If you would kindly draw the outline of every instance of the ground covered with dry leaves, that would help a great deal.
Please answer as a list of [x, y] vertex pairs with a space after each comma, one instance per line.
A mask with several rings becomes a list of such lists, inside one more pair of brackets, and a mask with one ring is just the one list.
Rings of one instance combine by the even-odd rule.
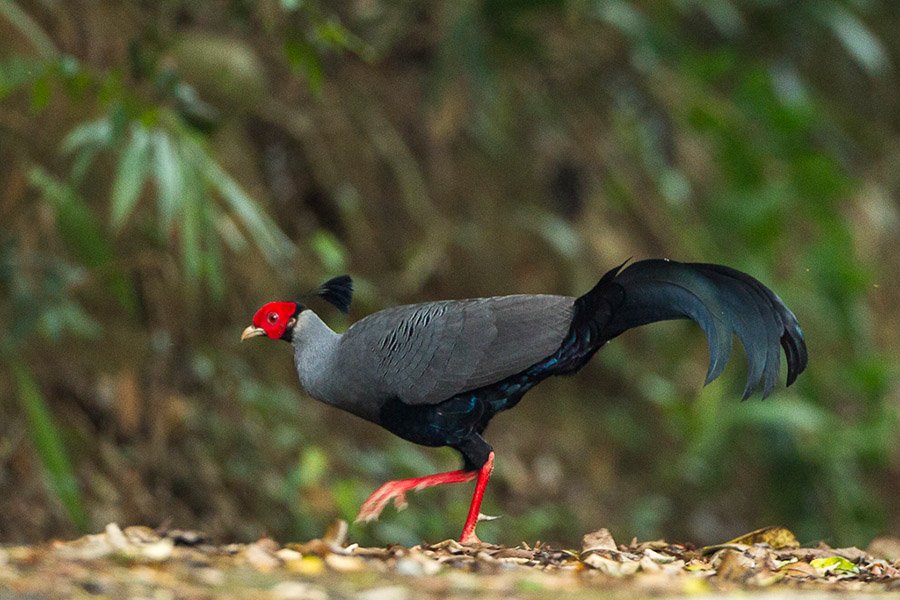
[[782, 528], [765, 528], [719, 545], [701, 548], [662, 540], [617, 544], [605, 529], [584, 536], [581, 550], [526, 545], [506, 547], [492, 545], [462, 546], [453, 541], [411, 547], [366, 548], [346, 542], [346, 524], [338, 522], [324, 538], [286, 546], [266, 538], [250, 544], [213, 545], [197, 532], [108, 525], [104, 532], [71, 541], [57, 541], [35, 546], [7, 546], [0, 549], [0, 597], [57, 598], [130, 598], [167, 599], [238, 598], [282, 600], [325, 600], [336, 597], [364, 600], [405, 600], [421, 597], [545, 598], [563, 595], [579, 598], [634, 598], [668, 596], [717, 596], [753, 591], [767, 598], [817, 597], [828, 591], [833, 597], [859, 597], [871, 593], [900, 598], [900, 538], [878, 538], [865, 551], [857, 548], [800, 547], [792, 533]]

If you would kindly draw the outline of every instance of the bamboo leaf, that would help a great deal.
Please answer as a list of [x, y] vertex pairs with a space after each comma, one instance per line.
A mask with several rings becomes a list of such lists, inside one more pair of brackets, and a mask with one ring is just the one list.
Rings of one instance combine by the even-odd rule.
[[232, 217], [227, 214], [221, 213], [217, 215], [216, 226], [219, 236], [226, 246], [233, 252], [243, 252], [247, 246], [247, 241], [244, 235], [240, 230]]
[[188, 278], [188, 282], [195, 287], [200, 278], [203, 260], [201, 255], [200, 234], [200, 203], [204, 201], [202, 192], [197, 185], [189, 185], [184, 188], [182, 200], [182, 208], [179, 221], [181, 238], [183, 267]]
[[105, 118], [81, 124], [72, 129], [62, 141], [60, 148], [63, 154], [69, 154], [86, 146], [104, 146], [109, 145], [112, 141], [112, 128], [108, 119]]
[[315, 47], [305, 40], [290, 40], [285, 43], [284, 48], [285, 57], [292, 70], [306, 77], [310, 90], [317, 95], [321, 93], [324, 82], [324, 68]]
[[157, 188], [158, 200], [158, 209], [162, 229], [166, 231], [170, 230], [175, 217], [179, 210], [179, 202], [186, 184], [186, 172], [182, 169], [179, 149], [172, 140], [169, 134], [161, 130], [156, 130], [152, 137], [154, 155], [153, 159], [154, 177]]
[[71, 180], [77, 185], [83, 181], [99, 151], [99, 147], [94, 147], [88, 146], [77, 153], [72, 163], [71, 174]]
[[31, 83], [37, 79], [44, 76], [47, 70], [47, 64], [43, 61], [39, 61], [29, 58], [18, 56], [13, 56], [0, 62], [0, 99], [5, 98], [9, 94], [21, 86]]
[[74, 154], [71, 172], [73, 181], [78, 182], [82, 181], [100, 150], [107, 148], [113, 143], [113, 133], [112, 126], [108, 119], [105, 118], [81, 124], [72, 129], [60, 145], [60, 149], [63, 154]]
[[207, 181], [223, 198], [237, 218], [241, 222], [269, 262], [273, 264], [282, 262], [292, 254], [294, 249], [290, 240], [281, 230], [259, 207], [256, 202], [248, 196], [237, 182], [233, 179], [211, 158], [206, 157], [204, 161], [205, 173]]
[[110, 290], [122, 307], [131, 313], [135, 310], [137, 302], [132, 285], [116, 263], [116, 256], [111, 243], [90, 210], [74, 189], [54, 177], [42, 168], [36, 167], [29, 172], [29, 179], [32, 186], [39, 190], [55, 211], [57, 226], [60, 234], [77, 258], [86, 266], [99, 272], [103, 277]]
[[53, 89], [51, 75], [47, 74], [33, 81], [30, 90], [30, 107], [32, 112], [36, 114], [42, 112], [48, 105], [52, 97]]
[[342, 272], [346, 270], [349, 258], [346, 250], [339, 240], [330, 232], [323, 229], [319, 229], [311, 236], [309, 244], [318, 257], [327, 272], [333, 273]]
[[880, 74], [888, 67], [889, 63], [887, 52], [879, 40], [856, 15], [847, 8], [836, 2], [820, 4], [822, 19], [829, 26], [848, 52], [856, 62], [872, 75]]
[[29, 14], [11, 0], [1, 0], [0, 5], [0, 15], [28, 40], [34, 49], [45, 59], [54, 59], [60, 54], [51, 38]]
[[114, 229], [120, 229], [133, 210], [138, 200], [146, 178], [148, 165], [149, 135], [145, 128], [135, 127], [119, 161], [116, 178], [113, 184], [111, 207], [111, 221]]
[[20, 404], [27, 421], [30, 437], [39, 457], [52, 491], [61, 502], [73, 524], [82, 532], [88, 530], [88, 521], [74, 472], [68, 455], [61, 441], [61, 435], [54, 422], [45, 400], [30, 371], [24, 362], [19, 357], [13, 357], [10, 363]]
[[201, 204], [202, 214], [203, 238], [204, 251], [203, 256], [204, 261], [203, 270], [210, 292], [215, 300], [220, 301], [224, 299], [226, 286], [221, 244], [216, 225], [217, 221], [216, 206], [211, 202], [205, 201]]

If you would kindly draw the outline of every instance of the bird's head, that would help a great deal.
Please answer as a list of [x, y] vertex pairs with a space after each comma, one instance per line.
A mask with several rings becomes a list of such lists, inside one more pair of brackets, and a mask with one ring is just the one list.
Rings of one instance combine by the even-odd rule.
[[[247, 327], [242, 333], [241, 341], [254, 337], [265, 335], [272, 339], [281, 339], [291, 343], [298, 317], [308, 308], [299, 302], [277, 301], [265, 304], [256, 312], [252, 320], [252, 325]], [[347, 314], [352, 298], [353, 288], [352, 279], [347, 275], [342, 275], [329, 280], [305, 296], [316, 296], [331, 304], [343, 313]]]
[[298, 302], [276, 301], [263, 305], [255, 314], [250, 325], [242, 332], [241, 341], [254, 337], [265, 335], [272, 339], [282, 339], [290, 343], [298, 315], [306, 308]]

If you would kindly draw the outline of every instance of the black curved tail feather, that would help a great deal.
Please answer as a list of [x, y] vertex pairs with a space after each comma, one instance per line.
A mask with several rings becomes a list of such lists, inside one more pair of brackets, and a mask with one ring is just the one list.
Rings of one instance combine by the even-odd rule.
[[711, 382], [721, 374], [730, 356], [733, 335], [737, 335], [745, 349], [748, 363], [748, 376], [742, 399], [746, 399], [761, 387], [763, 399], [771, 394], [777, 381], [780, 368], [779, 344], [784, 350], [788, 365], [787, 385], [791, 385], [807, 366], [808, 356], [803, 334], [796, 318], [776, 294], [750, 275], [725, 266], [700, 263], [684, 263], [655, 259], [636, 262], [624, 268], [620, 266], [608, 272], [593, 289], [576, 301], [575, 324], [591, 318], [601, 323], [600, 332], [603, 343], [632, 328], [657, 321], [690, 318], [704, 330], [709, 345], [710, 359], [706, 382]]

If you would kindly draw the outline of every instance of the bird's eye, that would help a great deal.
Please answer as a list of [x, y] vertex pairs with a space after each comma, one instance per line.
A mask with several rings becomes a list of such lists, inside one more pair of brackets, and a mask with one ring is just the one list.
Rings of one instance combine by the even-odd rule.
[[278, 313], [272, 312], [271, 312], [267, 315], [267, 319], [270, 324], [274, 324], [278, 321], [279, 317]]

